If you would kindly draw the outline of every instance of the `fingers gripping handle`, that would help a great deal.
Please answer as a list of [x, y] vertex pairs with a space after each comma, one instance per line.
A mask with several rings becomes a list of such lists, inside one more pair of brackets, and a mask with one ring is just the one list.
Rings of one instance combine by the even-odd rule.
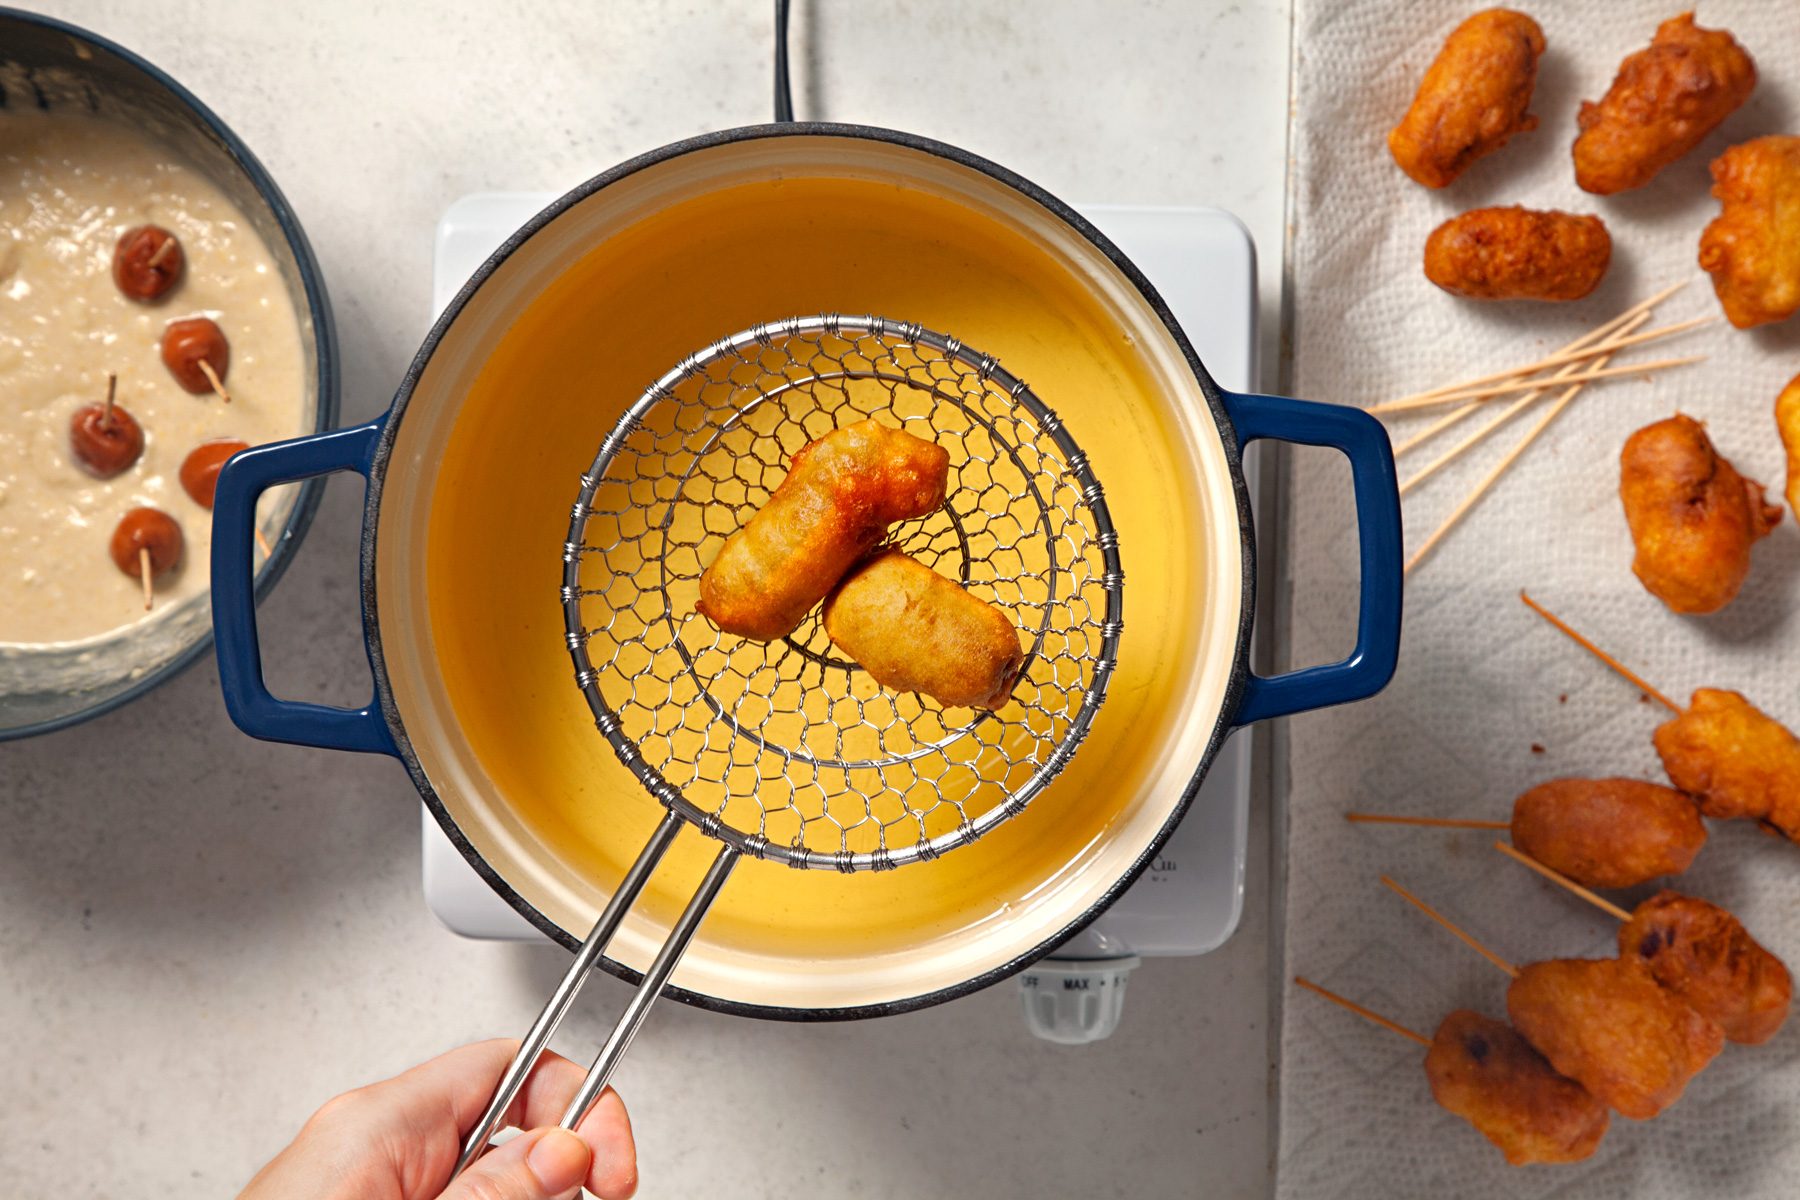
[[1337, 449], [1349, 459], [1357, 514], [1361, 573], [1357, 642], [1351, 654], [1341, 662], [1313, 667], [1270, 678], [1250, 674], [1235, 721], [1240, 725], [1364, 698], [1380, 691], [1392, 677], [1397, 662], [1402, 612], [1402, 537], [1398, 488], [1392, 452], [1386, 431], [1376, 419], [1355, 408], [1280, 397], [1229, 393], [1223, 398], [1241, 444], [1264, 438]]
[[395, 744], [375, 700], [357, 709], [278, 700], [268, 690], [263, 678], [255, 608], [253, 541], [257, 498], [269, 487], [342, 470], [352, 470], [367, 477], [385, 418], [319, 435], [253, 447], [230, 458], [219, 475], [214, 503], [211, 587], [215, 642], [224, 697], [230, 717], [245, 732], [262, 739], [346, 750], [396, 754]]

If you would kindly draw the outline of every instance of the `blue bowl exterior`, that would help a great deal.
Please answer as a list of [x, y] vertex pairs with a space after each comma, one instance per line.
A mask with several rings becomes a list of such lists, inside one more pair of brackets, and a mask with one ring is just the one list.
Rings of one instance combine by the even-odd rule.
[[[207, 174], [246, 214], [275, 257], [298, 312], [304, 312], [311, 326], [313, 352], [307, 363], [316, 396], [315, 433], [334, 428], [338, 418], [340, 386], [335, 326], [323, 276], [299, 221], [277, 184], [250, 150], [213, 111], [168, 74], [126, 48], [76, 26], [32, 13], [0, 6], [0, 63], [27, 65], [27, 86], [10, 90], [0, 85], [0, 114], [23, 105], [48, 110], [74, 106], [97, 115], [149, 127]], [[185, 669], [209, 649], [211, 638], [205, 635], [156, 670], [117, 692], [95, 691], [93, 702], [43, 721], [0, 729], [0, 742], [62, 729], [100, 715], [136, 699]], [[313, 517], [322, 494], [322, 480], [304, 484], [284, 532], [254, 581], [257, 600], [266, 595], [285, 571]], [[33, 71], [53, 68], [81, 79], [73, 89], [65, 79], [41, 86], [32, 81]]]

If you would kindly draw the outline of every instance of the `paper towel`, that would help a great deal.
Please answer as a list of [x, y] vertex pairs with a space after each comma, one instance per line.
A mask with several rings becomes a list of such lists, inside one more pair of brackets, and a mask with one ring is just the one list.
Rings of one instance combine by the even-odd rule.
[[[1614, 954], [1618, 924], [1492, 851], [1493, 833], [1346, 825], [1346, 809], [1507, 819], [1516, 794], [1552, 776], [1662, 776], [1649, 736], [1664, 714], [1533, 615], [1516, 598], [1523, 586], [1682, 701], [1696, 685], [1731, 687], [1800, 728], [1800, 527], [1790, 518], [1756, 548], [1750, 581], [1732, 606], [1711, 618], [1674, 616], [1630, 574], [1632, 548], [1617, 495], [1619, 449], [1631, 430], [1679, 410], [1704, 420], [1720, 452], [1780, 497], [1784, 459], [1770, 412], [1775, 393], [1800, 369], [1800, 319], [1749, 333], [1721, 324], [1632, 352], [1618, 361], [1706, 352], [1704, 364], [1589, 387], [1408, 581], [1400, 669], [1380, 698], [1292, 721], [1277, 1193], [1283, 1197], [1790, 1197], [1800, 1193], [1800, 1020], [1762, 1047], [1728, 1046], [1671, 1110], [1649, 1124], [1617, 1118], [1595, 1157], [1578, 1165], [1513, 1169], [1473, 1129], [1432, 1102], [1416, 1046], [1285, 983], [1300, 972], [1428, 1035], [1457, 1006], [1503, 1017], [1506, 977], [1376, 883], [1388, 871], [1513, 961]], [[1767, 133], [1800, 133], [1800, 4], [1705, 2], [1699, 24], [1731, 29], [1757, 60], [1761, 77], [1750, 103], [1642, 190], [1602, 199], [1575, 187], [1569, 151], [1579, 100], [1600, 98], [1624, 55], [1642, 47], [1678, 6], [1641, 0], [1526, 5], [1548, 38], [1532, 108], [1542, 123], [1438, 193], [1413, 184], [1391, 161], [1384, 142], [1445, 35], [1478, 6], [1375, 0], [1297, 0], [1291, 267], [1295, 395], [1365, 405], [1547, 354], [1672, 281], [1693, 281], [1654, 314], [1654, 326], [1718, 310], [1708, 279], [1695, 266], [1697, 236], [1716, 211], [1707, 166], [1728, 145]], [[1507, 203], [1602, 214], [1616, 245], [1602, 288], [1579, 304], [1476, 303], [1443, 294], [1421, 276], [1421, 248], [1431, 228], [1464, 209]], [[1347, 473], [1323, 451], [1296, 457], [1288, 527], [1294, 664], [1340, 658], [1350, 642], [1358, 592]], [[1800, 848], [1741, 824], [1712, 823], [1710, 843], [1674, 886], [1731, 908], [1763, 943], [1800, 969]], [[1535, 419], [1535, 410], [1406, 498], [1407, 544], [1417, 546]], [[1431, 447], [1401, 459], [1402, 477], [1431, 457]], [[1392, 423], [1397, 440], [1430, 418]]]

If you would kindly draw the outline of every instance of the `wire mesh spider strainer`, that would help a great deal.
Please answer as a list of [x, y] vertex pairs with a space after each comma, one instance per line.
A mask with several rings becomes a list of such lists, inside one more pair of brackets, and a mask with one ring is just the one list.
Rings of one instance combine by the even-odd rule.
[[[688, 357], [648, 388], [605, 438], [581, 484], [563, 551], [562, 610], [577, 682], [612, 748], [668, 812], [608, 903], [465, 1145], [460, 1171], [484, 1146], [578, 990], [682, 825], [691, 824], [723, 845], [563, 1117], [571, 1129], [592, 1106], [736, 862], [746, 854], [804, 869], [881, 870], [937, 857], [1016, 815], [1067, 765], [1103, 701], [1122, 632], [1122, 581], [1116, 536], [1099, 483], [1061, 420], [996, 360], [915, 324], [830, 314], [756, 326]], [[889, 693], [831, 645], [816, 608], [788, 638], [763, 644], [726, 635], [693, 609], [702, 570], [783, 481], [792, 454], [833, 429], [872, 417], [936, 443], [950, 452], [948, 499], [935, 513], [892, 527], [887, 541], [1007, 613], [1028, 652], [1011, 699], [998, 710], [946, 709], [922, 695]]]

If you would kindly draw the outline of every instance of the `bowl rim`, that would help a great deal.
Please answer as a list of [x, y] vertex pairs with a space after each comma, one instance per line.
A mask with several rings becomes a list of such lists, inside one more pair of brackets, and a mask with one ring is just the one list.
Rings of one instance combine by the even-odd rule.
[[[138, 71], [180, 103], [204, 127], [213, 133], [268, 207], [294, 256], [313, 328], [312, 351], [317, 367], [317, 395], [311, 435], [326, 432], [338, 424], [341, 380], [335, 323], [323, 275], [297, 215], [275, 181], [249, 147], [215, 112], [166, 71], [126, 47], [82, 27], [37, 13], [0, 5], [0, 24], [15, 22], [57, 32], [109, 54]], [[130, 703], [185, 670], [212, 648], [213, 636], [210, 621], [191, 644], [125, 689], [66, 714], [25, 725], [0, 729], [0, 743], [69, 728]], [[259, 603], [285, 573], [318, 508], [323, 493], [324, 479], [305, 480], [270, 557], [256, 573], [254, 596]]]

